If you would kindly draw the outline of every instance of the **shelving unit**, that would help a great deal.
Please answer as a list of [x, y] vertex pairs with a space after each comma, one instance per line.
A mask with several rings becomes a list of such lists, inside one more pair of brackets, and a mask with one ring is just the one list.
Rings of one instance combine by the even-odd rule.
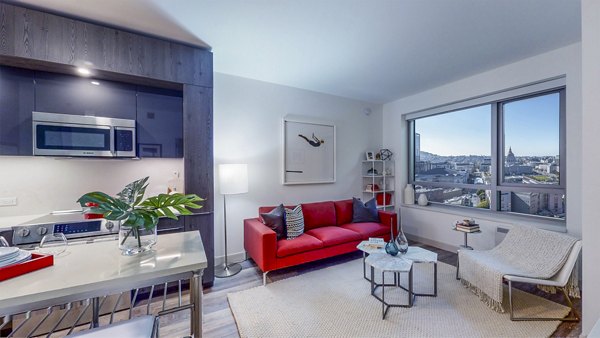
[[395, 205], [394, 176], [394, 162], [390, 161], [376, 160], [366, 160], [362, 162], [361, 168], [362, 184], [363, 200], [366, 201], [376, 197], [377, 209], [388, 210], [393, 210]]

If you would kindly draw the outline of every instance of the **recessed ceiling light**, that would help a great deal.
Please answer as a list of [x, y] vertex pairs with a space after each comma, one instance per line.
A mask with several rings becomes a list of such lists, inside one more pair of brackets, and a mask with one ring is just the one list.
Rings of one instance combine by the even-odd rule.
[[91, 73], [90, 69], [83, 67], [79, 67], [78, 66], [77, 71], [80, 75], [87, 76], [91, 75]]
[[91, 84], [94, 85], [99, 86], [100, 84], [100, 82], [96, 81], [91, 81]]

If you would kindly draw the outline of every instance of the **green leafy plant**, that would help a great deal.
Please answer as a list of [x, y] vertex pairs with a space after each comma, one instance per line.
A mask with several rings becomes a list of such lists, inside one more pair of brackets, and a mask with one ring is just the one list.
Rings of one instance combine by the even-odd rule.
[[84, 212], [89, 213], [102, 214], [105, 219], [115, 221], [123, 221], [122, 225], [130, 226], [131, 230], [127, 234], [121, 243], [123, 244], [129, 235], [133, 234], [138, 240], [139, 247], [141, 247], [139, 230], [143, 228], [147, 230], [153, 230], [161, 217], [166, 217], [177, 220], [179, 215], [189, 215], [193, 213], [188, 209], [200, 209], [202, 206], [196, 203], [206, 200], [194, 194], [190, 194], [186, 195], [178, 193], [170, 194], [162, 194], [144, 199], [144, 195], [148, 184], [149, 177], [144, 177], [129, 184], [120, 192], [114, 197], [102, 192], [92, 192], [85, 194], [79, 198], [77, 202], [83, 207], [90, 207]]

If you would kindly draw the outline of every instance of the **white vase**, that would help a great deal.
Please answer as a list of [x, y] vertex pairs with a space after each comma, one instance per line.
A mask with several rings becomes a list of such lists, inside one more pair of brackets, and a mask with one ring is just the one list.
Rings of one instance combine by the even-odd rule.
[[427, 196], [424, 194], [420, 194], [418, 198], [418, 205], [423, 206], [427, 206], [429, 201], [428, 200]]
[[413, 205], [415, 202], [415, 192], [414, 188], [412, 184], [407, 184], [404, 190], [404, 203], [406, 204]]

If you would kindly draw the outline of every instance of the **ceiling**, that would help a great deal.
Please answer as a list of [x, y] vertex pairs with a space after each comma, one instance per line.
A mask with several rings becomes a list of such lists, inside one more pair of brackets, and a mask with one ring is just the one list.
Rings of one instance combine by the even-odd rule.
[[214, 71], [377, 103], [385, 103], [471, 75], [576, 42], [581, 40], [580, 0], [219, 0], [77, 0], [23, 0], [17, 1], [69, 14], [203, 46], [211, 45], [214, 53]]

